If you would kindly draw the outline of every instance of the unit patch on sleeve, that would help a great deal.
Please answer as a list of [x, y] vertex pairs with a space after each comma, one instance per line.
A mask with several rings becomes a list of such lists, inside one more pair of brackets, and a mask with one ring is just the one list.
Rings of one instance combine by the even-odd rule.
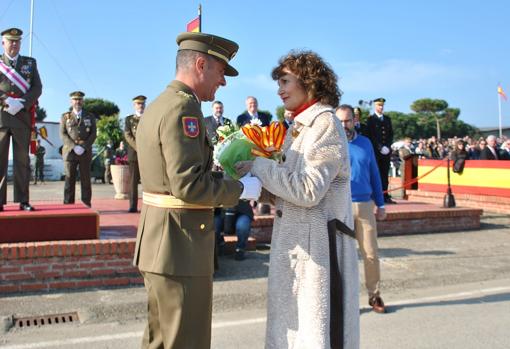
[[200, 130], [199, 129], [199, 125], [198, 118], [196, 117], [186, 116], [182, 118], [183, 126], [183, 130], [185, 135], [191, 138], [196, 138], [199, 134]]

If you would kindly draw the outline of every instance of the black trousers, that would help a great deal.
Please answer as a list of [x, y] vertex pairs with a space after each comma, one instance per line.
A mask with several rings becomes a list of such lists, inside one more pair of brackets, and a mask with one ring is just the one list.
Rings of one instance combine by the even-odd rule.
[[[378, 154], [377, 157], [377, 162], [381, 179], [383, 192], [386, 192], [388, 188], [388, 179], [390, 167], [390, 154], [386, 155]], [[384, 197], [386, 198], [390, 197], [390, 195], [386, 193], [384, 193]]]
[[137, 209], [138, 199], [138, 185], [140, 178], [139, 166], [137, 161], [133, 161], [129, 162], [129, 167], [131, 176], [130, 181], [130, 188], [129, 197], [130, 209], [134, 209], [135, 210]]
[[31, 171], [30, 166], [29, 152], [30, 136], [31, 131], [27, 128], [0, 128], [0, 181], [1, 185], [0, 190], [0, 205], [6, 204], [7, 198], [7, 178], [8, 164], [9, 142], [12, 137], [13, 151], [13, 170], [14, 192], [14, 202], [18, 202], [22, 203], [29, 202], [29, 184]]

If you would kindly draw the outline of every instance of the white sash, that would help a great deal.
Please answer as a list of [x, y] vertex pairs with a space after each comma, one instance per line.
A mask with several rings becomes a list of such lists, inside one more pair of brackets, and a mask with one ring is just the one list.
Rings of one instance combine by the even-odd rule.
[[0, 73], [2, 73], [16, 86], [21, 90], [24, 95], [30, 88], [30, 85], [16, 70], [12, 68], [7, 66], [4, 62], [0, 61]]

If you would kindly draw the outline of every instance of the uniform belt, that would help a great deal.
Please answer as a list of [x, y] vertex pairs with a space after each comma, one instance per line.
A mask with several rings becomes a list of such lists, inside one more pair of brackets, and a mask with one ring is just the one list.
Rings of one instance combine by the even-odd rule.
[[214, 206], [209, 206], [193, 204], [185, 202], [171, 195], [159, 194], [143, 192], [143, 203], [152, 206], [163, 208], [171, 208], [194, 209], [212, 209]]

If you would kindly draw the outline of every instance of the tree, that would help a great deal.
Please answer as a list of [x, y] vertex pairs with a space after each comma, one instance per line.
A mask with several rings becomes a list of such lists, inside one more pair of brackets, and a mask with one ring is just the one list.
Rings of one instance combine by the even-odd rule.
[[37, 105], [36, 108], [36, 121], [40, 122], [44, 120], [47, 116], [46, 110], [43, 108], [39, 107], [39, 105]]
[[441, 139], [441, 131], [439, 119], [447, 108], [448, 108], [448, 104], [445, 100], [424, 98], [414, 101], [411, 106], [411, 109], [420, 115], [422, 115], [428, 118], [432, 117], [436, 120], [437, 139]]
[[277, 120], [281, 122], [285, 121], [284, 120], [285, 107], [283, 105], [276, 107], [276, 112]]
[[112, 116], [117, 115], [120, 111], [117, 105], [110, 101], [99, 98], [85, 98], [83, 104], [83, 108], [89, 112], [94, 114], [98, 118], [105, 116]]
[[110, 140], [115, 150], [123, 139], [123, 133], [118, 115], [113, 116], [104, 116], [96, 122], [97, 132], [97, 137], [95, 142], [100, 148], [104, 148]]

